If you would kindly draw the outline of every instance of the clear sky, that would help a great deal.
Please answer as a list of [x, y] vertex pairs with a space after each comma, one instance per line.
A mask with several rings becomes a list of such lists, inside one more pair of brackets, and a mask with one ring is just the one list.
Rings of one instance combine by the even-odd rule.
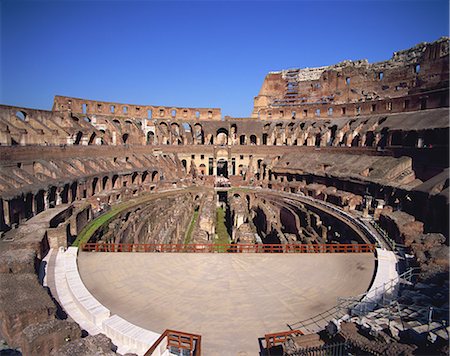
[[389, 59], [394, 51], [406, 49], [422, 41], [430, 42], [449, 33], [449, 1], [432, 0], [420, 1], [279, 1], [226, 1], [180, 1], [43, 1], [1, 0], [1, 82], [0, 103], [34, 108], [51, 109], [54, 94], [98, 100], [138, 104], [196, 107], [220, 107], [224, 116], [247, 117], [251, 113], [253, 102], [267, 72], [281, 69], [330, 65], [346, 59], [367, 59], [371, 62]]

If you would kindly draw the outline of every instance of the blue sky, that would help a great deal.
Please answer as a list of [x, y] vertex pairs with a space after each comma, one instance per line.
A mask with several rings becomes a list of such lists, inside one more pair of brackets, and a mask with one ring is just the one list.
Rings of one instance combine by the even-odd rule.
[[367, 59], [371, 62], [389, 59], [394, 51], [408, 48], [422, 41], [430, 42], [448, 33], [448, 1], [292, 1], [288, 2], [228, 1], [180, 1], [42, 1], [0, 0], [1, 8], [1, 83], [0, 103], [34, 108], [51, 109], [54, 94], [125, 103], [196, 107], [220, 107], [223, 115], [246, 117], [250, 115], [253, 104], [253, 97], [257, 95], [266, 74], [270, 71], [299, 67], [310, 67], [334, 64], [346, 59]]

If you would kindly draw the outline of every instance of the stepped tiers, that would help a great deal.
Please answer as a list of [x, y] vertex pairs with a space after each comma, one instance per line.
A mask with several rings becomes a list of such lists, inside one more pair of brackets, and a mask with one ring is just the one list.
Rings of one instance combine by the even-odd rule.
[[[269, 72], [254, 103], [251, 118], [222, 117], [221, 109], [131, 104], [55, 96], [52, 111], [0, 105], [0, 330], [8, 345], [29, 354], [85, 354], [127, 352], [142, 354], [158, 339], [164, 344], [183, 338], [204, 346], [206, 354], [266, 354], [264, 339], [282, 346], [281, 338], [293, 346], [329, 347], [320, 330], [351, 309], [339, 307], [336, 298], [346, 297], [354, 309], [371, 307], [373, 313], [345, 319], [359, 327], [339, 327], [339, 321], [329, 327], [349, 342], [355, 355], [370, 350], [417, 350], [422, 354], [439, 354], [448, 344], [449, 142], [449, 39], [443, 38], [395, 53], [390, 60], [371, 64], [364, 60], [347, 61], [330, 66]], [[289, 338], [288, 323], [304, 333], [320, 332], [313, 336]], [[155, 354], [168, 354], [162, 345], [154, 346]], [[404, 266], [416, 266], [421, 270], [414, 274]], [[363, 334], [369, 328], [374, 345]], [[83, 329], [91, 335], [81, 339]]]

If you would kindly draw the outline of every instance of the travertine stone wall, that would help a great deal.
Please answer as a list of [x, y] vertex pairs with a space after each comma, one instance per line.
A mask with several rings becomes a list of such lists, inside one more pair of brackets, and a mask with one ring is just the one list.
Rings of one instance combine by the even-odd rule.
[[414, 111], [424, 109], [448, 106], [449, 42], [447, 37], [443, 37], [433, 43], [421, 43], [412, 48], [394, 53], [390, 60], [369, 64], [366, 60], [346, 61], [333, 65], [314, 68], [291, 69], [268, 73], [259, 93], [255, 98], [252, 117], [263, 119], [282, 119], [314, 117], [322, 118], [341, 117], [356, 115]]

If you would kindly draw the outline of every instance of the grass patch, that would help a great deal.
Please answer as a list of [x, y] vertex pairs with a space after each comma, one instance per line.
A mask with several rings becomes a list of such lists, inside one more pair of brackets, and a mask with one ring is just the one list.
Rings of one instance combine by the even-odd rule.
[[186, 235], [184, 243], [187, 244], [188, 244], [191, 242], [192, 234], [193, 231], [199, 215], [199, 211], [197, 210], [195, 210], [193, 214], [193, 216]]
[[[217, 208], [217, 212], [216, 214], [217, 220], [216, 231], [217, 237], [214, 242], [216, 244], [229, 244], [231, 239], [226, 226], [225, 223], [225, 213], [224, 209], [220, 207], [221, 208]], [[226, 248], [221, 246], [220, 251], [221, 252], [225, 252]]]
[[[88, 242], [97, 229], [112, 219], [117, 215], [124, 210], [143, 203], [147, 201], [153, 200], [161, 197], [174, 194], [174, 193], [169, 191], [151, 195], [147, 194], [142, 196], [138, 198], [134, 198], [128, 201], [120, 203], [112, 207], [109, 211], [88, 223], [83, 229], [77, 237], [71, 246], [78, 247], [80, 244]], [[193, 190], [192, 188], [188, 188], [184, 191], [189, 191]]]

